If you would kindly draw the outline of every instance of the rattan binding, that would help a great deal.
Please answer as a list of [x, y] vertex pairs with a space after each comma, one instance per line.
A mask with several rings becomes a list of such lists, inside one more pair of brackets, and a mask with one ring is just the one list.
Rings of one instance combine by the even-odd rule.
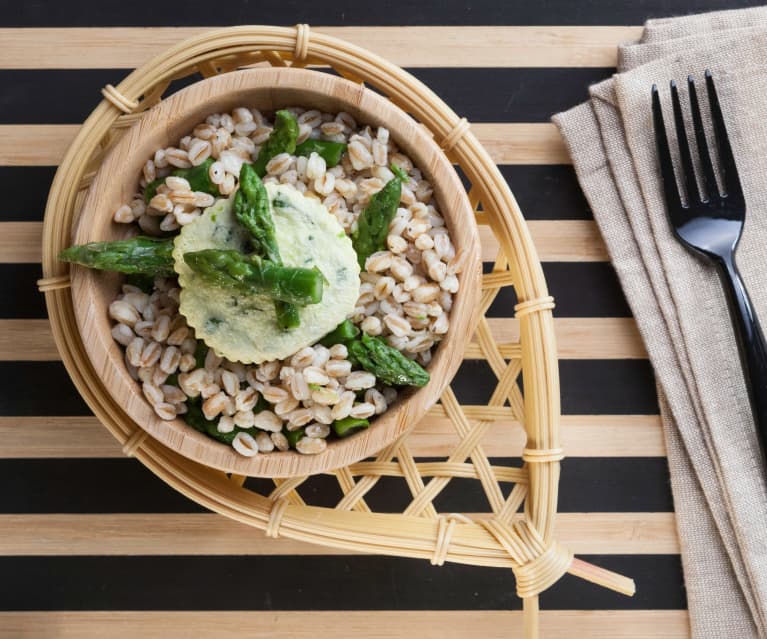
[[[295, 28], [244, 26], [207, 32], [176, 45], [129, 75], [118, 85], [104, 87], [104, 99], [92, 112], [69, 149], [54, 179], [45, 214], [41, 289], [45, 295], [54, 337], [70, 376], [93, 411], [124, 448], [164, 481], [200, 504], [227, 517], [278, 535], [346, 550], [426, 559], [439, 566], [445, 561], [512, 568], [516, 576], [517, 592], [524, 602], [525, 635], [530, 639], [538, 635], [538, 595], [567, 572], [628, 595], [635, 591], [632, 580], [580, 561], [556, 541], [554, 527], [562, 451], [559, 435], [559, 390], [552, 307], [538, 258], [520, 210], [504, 179], [468, 126], [430, 90], [408, 73], [363, 49], [299, 25]], [[133, 423], [106, 393], [88, 360], [75, 321], [66, 266], [55, 257], [68, 243], [82, 197], [106, 148], [145, 110], [160, 101], [172, 81], [198, 72], [205, 77], [256, 64], [302, 67], [315, 65], [331, 67], [343, 77], [374, 87], [422, 123], [471, 182], [469, 196], [480, 224], [488, 224], [500, 247], [492, 271], [484, 277], [480, 319], [476, 327], [474, 351], [481, 354], [498, 380], [487, 406], [461, 407], [450, 386], [416, 431], [382, 450], [376, 457], [333, 472], [344, 495], [333, 508], [311, 506], [299, 490], [307, 477], [274, 480], [275, 488], [263, 494], [249, 488], [244, 477], [229, 475], [197, 464], [165, 448]], [[482, 439], [497, 421], [524, 428], [527, 438], [521, 467], [494, 466], [483, 451]], [[440, 515], [433, 502], [456, 477], [479, 480], [492, 512]], [[497, 344], [485, 314], [502, 288], [515, 287], [520, 344]], [[375, 513], [367, 502], [382, 477], [397, 477], [405, 482], [413, 498], [401, 513]], [[409, 438], [429, 434], [446, 451], [445, 433], [434, 426], [447, 420], [455, 430], [449, 452], [441, 461], [418, 462], [410, 450]], [[517, 383], [524, 374], [524, 397]]]

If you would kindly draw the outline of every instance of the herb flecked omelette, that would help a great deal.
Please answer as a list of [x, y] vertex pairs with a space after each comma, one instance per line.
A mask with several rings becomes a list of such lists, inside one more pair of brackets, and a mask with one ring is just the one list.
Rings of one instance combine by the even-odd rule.
[[322, 302], [299, 308], [300, 327], [285, 331], [278, 326], [273, 300], [265, 295], [244, 293], [220, 288], [205, 281], [184, 262], [183, 254], [204, 249], [233, 249], [246, 254], [249, 250], [249, 235], [237, 220], [232, 209], [232, 198], [220, 200], [206, 210], [200, 218], [182, 228], [174, 242], [173, 257], [181, 288], [180, 312], [202, 340], [220, 356], [247, 364], [285, 358], [316, 341], [332, 330], [352, 313], [359, 295], [360, 269], [352, 242], [334, 216], [319, 202], [304, 196], [292, 186], [268, 184], [266, 188], [271, 202], [277, 242], [283, 262], [286, 266], [320, 269], [325, 281]]

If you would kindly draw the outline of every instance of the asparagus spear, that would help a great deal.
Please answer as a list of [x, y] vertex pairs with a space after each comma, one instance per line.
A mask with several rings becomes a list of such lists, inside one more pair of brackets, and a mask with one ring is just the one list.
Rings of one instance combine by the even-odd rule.
[[359, 216], [357, 230], [352, 234], [353, 247], [357, 253], [360, 266], [364, 269], [366, 260], [370, 255], [385, 248], [390, 224], [396, 213], [401, 198], [401, 183], [409, 179], [406, 173], [399, 167], [392, 164], [390, 169], [396, 174], [383, 188], [372, 196], [367, 206]]
[[[278, 247], [273, 219], [271, 214], [269, 197], [265, 187], [252, 165], [243, 163], [240, 173], [239, 180], [240, 187], [234, 197], [234, 209], [237, 219], [249, 232], [257, 253], [262, 255], [275, 264], [281, 266], [282, 262]], [[275, 307], [278, 325], [284, 329], [298, 328], [300, 322], [298, 310], [295, 306], [281, 301], [275, 301]]]
[[368, 428], [370, 424], [367, 419], [348, 417], [343, 419], [333, 421], [332, 428], [338, 437], [343, 438], [361, 430]]
[[[219, 187], [210, 180], [209, 170], [214, 161], [213, 157], [203, 161], [200, 165], [185, 169], [179, 168], [172, 171], [170, 175], [185, 178], [189, 182], [191, 190], [205, 192], [215, 196], [220, 196]], [[165, 182], [165, 177], [154, 179], [145, 187], [144, 196], [145, 202], [149, 203], [156, 194], [158, 187]]]
[[349, 352], [359, 363], [366, 370], [372, 373], [381, 381], [392, 386], [408, 385], [421, 387], [427, 384], [430, 378], [429, 373], [414, 361], [407, 358], [398, 350], [387, 345], [382, 339], [363, 334], [361, 340], [350, 342], [347, 346]]
[[304, 156], [308, 157], [314, 152], [318, 153], [325, 160], [327, 168], [332, 168], [338, 164], [347, 147], [345, 143], [324, 140], [312, 139], [308, 139], [297, 145], [295, 151], [295, 156]]
[[320, 270], [281, 266], [254, 255], [246, 256], [235, 250], [206, 249], [198, 251], [185, 253], [183, 257], [188, 266], [207, 281], [222, 287], [233, 288], [250, 292], [259, 291], [275, 299], [301, 306], [321, 302], [323, 290], [323, 278]]
[[354, 339], [359, 334], [359, 330], [348, 318], [341, 323], [332, 331], [323, 337], [318, 343], [326, 347], [330, 347], [336, 344], [345, 344]]
[[255, 170], [259, 177], [263, 177], [266, 173], [266, 165], [273, 157], [281, 153], [294, 153], [299, 132], [299, 127], [295, 116], [287, 110], [278, 110], [275, 116], [275, 123], [272, 131], [269, 137], [261, 147], [259, 154], [254, 165]]
[[130, 239], [108, 242], [95, 242], [83, 245], [72, 246], [60, 252], [58, 259], [96, 269], [154, 276], [169, 276], [174, 274], [172, 253], [173, 247], [173, 240], [162, 240], [141, 236]]

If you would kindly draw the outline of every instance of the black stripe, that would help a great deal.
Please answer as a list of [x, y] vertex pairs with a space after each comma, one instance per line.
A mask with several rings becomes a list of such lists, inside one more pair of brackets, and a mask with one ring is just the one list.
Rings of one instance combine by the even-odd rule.
[[[173, 490], [134, 459], [0, 459], [0, 513], [193, 513], [205, 510]], [[559, 512], [669, 512], [673, 509], [668, 480], [666, 458], [568, 458], [563, 461], [559, 506]], [[453, 479], [433, 503], [440, 512], [487, 512], [489, 508], [484, 492], [477, 480]], [[401, 512], [413, 498], [403, 480], [383, 477], [379, 485], [364, 497], [371, 508], [379, 512]], [[312, 476], [298, 491], [311, 505], [334, 507], [342, 496], [336, 478], [326, 475]], [[267, 495], [275, 488], [273, 482], [265, 479], [249, 478], [246, 485], [252, 490]], [[508, 458], [491, 459], [495, 465], [519, 467], [521, 460]], [[504, 495], [511, 489], [511, 485], [503, 484]]]
[[36, 263], [30, 264], [12, 264], [0, 264], [0, 298], [4, 303], [0, 315], [3, 319], [16, 318], [47, 318], [44, 295], [38, 291], [36, 281], [42, 277], [41, 265]]
[[579, 185], [572, 165], [500, 165], [500, 170], [509, 185], [527, 220], [592, 219], [592, 213]]
[[226, 3], [226, 10], [218, 11], [208, 2], [201, 0], [170, 1], [161, 3], [141, 0], [121, 4], [115, 1], [94, 3], [83, 0], [68, 2], [49, 0], [15, 3], [11, 0], [1, 0], [0, 5], [0, 27], [65, 26], [181, 26], [249, 24], [267, 23], [289, 26], [301, 21], [316, 25], [350, 26], [355, 25], [397, 26], [404, 25], [594, 25], [639, 24], [648, 18], [758, 5], [757, 0], [642, 0], [618, 3], [607, 0], [591, 0], [587, 3], [574, 3], [569, 0], [546, 0], [542, 2], [496, 2], [492, 0], [474, 0], [470, 3], [457, 0], [424, 0], [417, 2], [410, 0], [382, 3], [370, 3], [351, 0], [337, 0], [331, 4], [317, 3], [308, 4], [297, 0], [263, 0], [257, 4], [244, 0], [232, 0]]
[[[554, 296], [556, 304], [554, 315], [558, 317], [630, 317], [631, 313], [612, 265], [608, 262], [543, 262], [543, 270], [550, 293]], [[488, 317], [510, 317], [517, 302], [516, 293], [514, 287], [503, 287], [486, 313]], [[484, 263], [485, 272], [493, 269], [491, 263]]]
[[60, 361], [1, 361], [0, 366], [0, 388], [4, 389], [0, 395], [0, 415], [27, 416], [49, 415], [76, 416], [89, 415], [90, 411], [72, 383], [64, 366]]
[[6, 197], [2, 212], [0, 212], [0, 221], [42, 221], [50, 187], [57, 167], [47, 166], [0, 166], [0, 182], [3, 186]]
[[[562, 392], [562, 410], [564, 414], [658, 414], [654, 378], [649, 360], [560, 360], [560, 373]], [[62, 363], [58, 361], [2, 361], [0, 365], [0, 415], [19, 416], [52, 415], [83, 416], [91, 413], [72, 384]], [[483, 405], [487, 402], [497, 381], [485, 360], [464, 360], [452, 383], [459, 401], [465, 404]]]
[[[588, 98], [587, 86], [609, 77], [615, 70], [599, 68], [418, 68], [409, 70], [448, 103], [456, 112], [474, 122], [546, 122], [555, 113], [566, 109]], [[117, 84], [128, 72], [123, 69], [78, 69], [74, 70], [0, 70], [0, 85], [7, 88], [0, 97], [0, 124], [72, 124], [82, 122], [101, 99], [100, 89], [108, 83]], [[196, 75], [172, 84], [169, 93], [188, 85], [200, 78]], [[52, 104], [48, 95], [69, 95], [67, 100]]]
[[[423, 560], [361, 555], [357, 556], [266, 556], [10, 557], [0, 558], [0, 572], [9, 577], [0, 581], [0, 609], [5, 610], [335, 610], [498, 610], [519, 609], [522, 601], [515, 596], [513, 573], [509, 569], [468, 566], [450, 563], [438, 568]], [[618, 556], [583, 557], [637, 578], [638, 596], [626, 597], [573, 578], [564, 578], [543, 596], [542, 605], [547, 609], [684, 609], [686, 605], [679, 557], [671, 555]]]
[[[556, 263], [543, 263], [543, 270], [551, 293], [555, 298], [557, 304], [555, 315], [559, 317], [627, 317], [631, 315], [614, 271], [609, 263], [589, 262]], [[0, 318], [45, 318], [47, 314], [43, 296], [37, 291], [36, 280], [42, 276], [40, 264], [0, 264], [0, 299], [13, 301], [0, 309]], [[505, 287], [500, 292], [488, 311], [488, 317], [512, 317], [516, 298], [513, 287]], [[491, 266], [488, 262], [485, 270], [490, 270]]]
[[[578, 185], [573, 168], [569, 165], [500, 165], [501, 172], [509, 183], [526, 218], [531, 220], [590, 219], [591, 215], [588, 205]], [[42, 221], [49, 189], [56, 167], [0, 166], [0, 182], [5, 190], [5, 204], [0, 214], [0, 221]]]
[[[653, 371], [648, 360], [560, 360], [559, 365], [563, 414], [658, 414], [658, 408]], [[461, 404], [483, 405], [488, 402], [497, 383], [497, 379], [486, 360], [464, 360], [451, 384]]]

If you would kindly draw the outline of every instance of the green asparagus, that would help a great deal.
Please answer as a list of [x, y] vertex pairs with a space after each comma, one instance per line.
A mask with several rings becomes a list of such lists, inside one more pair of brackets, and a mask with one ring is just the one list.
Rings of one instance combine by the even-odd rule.
[[297, 443], [305, 434], [305, 429], [304, 427], [291, 431], [283, 431], [286, 437], [291, 448], [295, 448]]
[[350, 342], [347, 346], [349, 352], [359, 363], [366, 370], [372, 373], [381, 381], [389, 385], [396, 386], [407, 385], [421, 387], [427, 384], [430, 378], [429, 373], [414, 361], [407, 358], [398, 350], [389, 346], [382, 339], [363, 334], [361, 340]]
[[274, 127], [269, 137], [261, 147], [259, 154], [253, 167], [260, 178], [266, 174], [266, 166], [272, 158], [281, 153], [294, 153], [296, 148], [297, 139], [299, 132], [299, 126], [294, 115], [286, 110], [280, 110], [276, 112]]
[[183, 254], [186, 264], [196, 273], [212, 284], [224, 287], [237, 289], [248, 292], [259, 292], [281, 301], [301, 306], [320, 303], [323, 292], [323, 278], [320, 270], [281, 266], [254, 255], [246, 256], [235, 250], [206, 249]]
[[341, 323], [332, 331], [323, 337], [318, 343], [326, 347], [330, 347], [336, 344], [345, 344], [356, 337], [360, 331], [348, 318]]
[[[282, 262], [278, 247], [273, 219], [271, 214], [269, 198], [265, 187], [252, 165], [243, 163], [240, 173], [239, 180], [240, 187], [234, 197], [234, 211], [239, 222], [249, 231], [256, 253], [265, 257], [276, 265], [281, 265]], [[275, 309], [279, 326], [284, 329], [298, 328], [300, 322], [298, 310], [294, 305], [280, 301], [275, 301]]]
[[130, 274], [138, 274], [152, 276], [170, 276], [174, 274], [172, 253], [173, 247], [173, 240], [162, 240], [140, 236], [131, 239], [108, 242], [95, 242], [83, 245], [72, 246], [60, 252], [58, 258], [63, 261], [75, 263], [95, 269], [115, 271]]
[[[184, 169], [180, 168], [173, 170], [170, 175], [184, 178], [189, 182], [191, 190], [204, 192], [216, 196], [220, 195], [217, 185], [210, 180], [209, 172], [210, 166], [214, 163], [214, 158], [209, 158], [197, 166]], [[165, 176], [154, 180], [145, 186], [144, 196], [145, 202], [149, 203], [156, 194], [158, 187], [165, 183]]]
[[370, 424], [367, 419], [348, 417], [346, 418], [333, 421], [332, 428], [338, 437], [343, 438], [361, 430], [368, 428]]
[[357, 253], [360, 267], [364, 269], [366, 260], [371, 254], [385, 249], [389, 227], [396, 213], [401, 197], [401, 183], [408, 180], [408, 176], [402, 169], [395, 165], [390, 165], [395, 176], [385, 184], [383, 188], [372, 196], [368, 204], [359, 217], [356, 231], [352, 235], [353, 246]]
[[309, 157], [314, 151], [325, 160], [327, 168], [331, 168], [335, 166], [339, 163], [344, 152], [346, 152], [347, 147], [346, 143], [323, 140], [313, 139], [308, 139], [297, 145], [295, 151], [295, 156], [304, 156]]

